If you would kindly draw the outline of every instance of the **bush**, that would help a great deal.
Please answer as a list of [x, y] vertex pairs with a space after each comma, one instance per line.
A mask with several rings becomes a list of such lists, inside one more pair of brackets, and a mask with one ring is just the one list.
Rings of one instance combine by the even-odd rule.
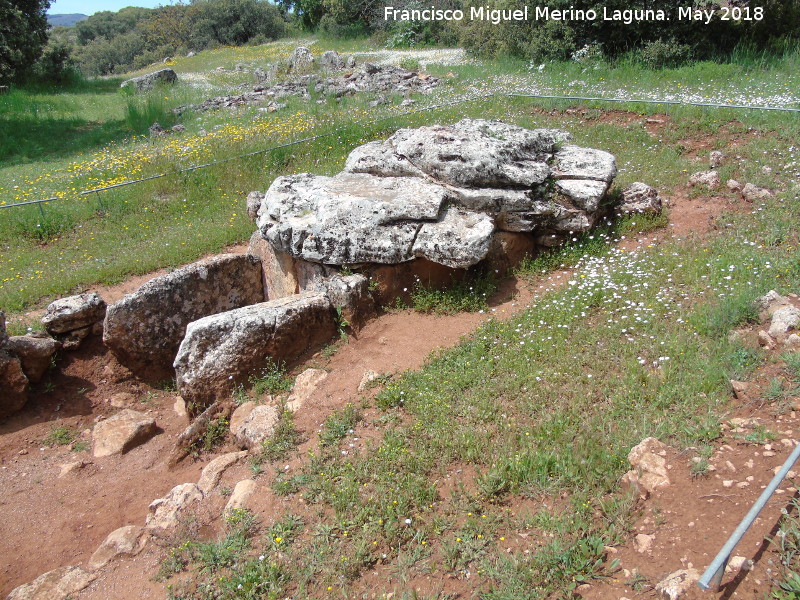
[[693, 48], [687, 44], [682, 44], [673, 39], [665, 41], [660, 39], [655, 41], [646, 43], [638, 53], [637, 59], [649, 68], [654, 69], [672, 68], [688, 62], [693, 58]]

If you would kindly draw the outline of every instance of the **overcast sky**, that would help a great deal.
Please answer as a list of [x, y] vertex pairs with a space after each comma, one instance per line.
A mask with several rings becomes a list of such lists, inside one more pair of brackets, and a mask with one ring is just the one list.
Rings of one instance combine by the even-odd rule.
[[117, 11], [122, 8], [129, 6], [136, 6], [150, 8], [154, 8], [161, 5], [171, 4], [170, 0], [53, 0], [48, 11], [49, 14], [81, 14], [90, 15], [96, 12], [103, 11]]

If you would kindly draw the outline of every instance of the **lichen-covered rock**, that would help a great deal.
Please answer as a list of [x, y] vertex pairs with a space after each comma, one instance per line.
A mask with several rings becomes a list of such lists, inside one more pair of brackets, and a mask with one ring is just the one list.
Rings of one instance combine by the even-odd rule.
[[635, 182], [625, 187], [622, 191], [622, 200], [618, 208], [619, 212], [623, 214], [657, 214], [661, 212], [662, 208], [662, 201], [656, 189], [642, 182]]
[[296, 47], [288, 59], [290, 70], [294, 72], [301, 72], [310, 69], [314, 63], [314, 58], [311, 52], [308, 48], [300, 46], [301, 47]]
[[159, 84], [170, 84], [175, 83], [178, 79], [176, 72], [168, 67], [154, 72], [129, 79], [121, 83], [121, 88], [129, 87], [133, 89], [137, 92], [142, 92], [151, 90]]
[[759, 200], [765, 200], [773, 197], [773, 193], [769, 189], [758, 187], [751, 183], [746, 183], [742, 190], [742, 194], [745, 199], [751, 202]]
[[124, 453], [136, 446], [145, 442], [157, 432], [157, 427], [154, 418], [146, 414], [129, 409], [125, 409], [111, 417], [98, 423], [92, 431], [94, 457], [102, 457]]
[[305, 293], [240, 308], [200, 319], [189, 324], [174, 363], [179, 391], [187, 403], [198, 407], [206, 405], [215, 399], [229, 396], [237, 384], [247, 379], [249, 374], [266, 365], [269, 360], [277, 362], [294, 359], [309, 348], [329, 341], [336, 332], [333, 309], [328, 298], [323, 293]]
[[718, 188], [721, 184], [721, 179], [718, 171], [711, 170], [707, 171], [703, 171], [692, 174], [689, 179], [689, 186], [695, 186], [701, 185], [713, 189]]
[[260, 261], [251, 255], [223, 254], [194, 263], [153, 279], [109, 307], [104, 324], [103, 340], [121, 363], [136, 373], [151, 378], [171, 375], [171, 366], [189, 323], [203, 317], [264, 301]]
[[20, 359], [23, 371], [31, 383], [38, 383], [50, 367], [52, 358], [60, 345], [57, 341], [49, 337], [41, 337], [32, 335], [14, 336], [8, 339], [6, 348]]
[[330, 50], [323, 52], [319, 59], [319, 64], [322, 68], [333, 71], [342, 69], [345, 65], [345, 62], [339, 54], [339, 53], [333, 50]]
[[337, 312], [337, 316], [341, 321], [338, 325], [342, 327], [349, 326], [356, 330], [364, 326], [375, 311], [375, 301], [369, 289], [369, 280], [363, 274], [346, 275], [333, 274], [319, 277], [308, 282], [303, 291], [309, 292], [318, 291], [325, 293], [332, 306]]
[[103, 319], [106, 313], [106, 304], [97, 293], [86, 293], [59, 299], [49, 304], [42, 319], [43, 324], [50, 334], [64, 334], [87, 327], [91, 326]]
[[64, 600], [71, 597], [85, 588], [96, 579], [96, 575], [83, 571], [79, 566], [67, 566], [50, 571], [39, 576], [33, 582], [16, 587], [7, 597], [7, 600]]
[[246, 199], [246, 210], [249, 218], [255, 222], [258, 217], [258, 211], [265, 195], [257, 191], [254, 191], [249, 193]]
[[0, 349], [0, 419], [6, 418], [22, 409], [28, 401], [29, 382], [23, 371], [20, 360], [5, 350]]

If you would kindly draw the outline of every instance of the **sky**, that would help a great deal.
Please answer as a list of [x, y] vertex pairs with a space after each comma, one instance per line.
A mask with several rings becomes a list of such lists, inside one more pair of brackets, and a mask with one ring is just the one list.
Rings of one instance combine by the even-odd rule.
[[154, 8], [161, 5], [171, 4], [170, 0], [53, 0], [48, 11], [49, 14], [81, 14], [90, 15], [96, 12], [103, 11], [117, 11], [122, 8], [129, 6], [136, 6], [150, 8]]

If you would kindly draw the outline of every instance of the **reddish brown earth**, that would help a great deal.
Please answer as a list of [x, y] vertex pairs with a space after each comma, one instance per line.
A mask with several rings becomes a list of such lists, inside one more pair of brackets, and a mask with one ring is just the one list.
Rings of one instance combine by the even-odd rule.
[[[155, 389], [132, 378], [96, 340], [61, 358], [49, 384], [37, 385], [26, 410], [0, 424], [0, 510], [0, 596], [46, 571], [65, 565], [83, 565], [109, 532], [124, 525], [143, 525], [149, 503], [179, 483], [197, 481], [201, 468], [214, 456], [186, 460], [173, 470], [166, 469], [166, 455], [187, 422], [173, 411], [175, 394]], [[691, 477], [689, 454], [669, 453], [671, 486], [641, 504], [636, 531], [654, 536], [650, 552], [634, 551], [633, 541], [610, 551], [609, 558], [619, 558], [621, 567], [614, 578], [579, 591], [589, 599], [631, 598], [647, 593], [664, 574], [690, 565], [702, 570], [791, 449], [779, 439], [799, 439], [797, 415], [793, 411], [780, 415], [756, 401], [741, 401], [737, 416], [757, 416], [768, 429], [779, 433], [770, 450], [744, 443], [729, 430], [711, 461], [716, 470], [704, 477]], [[365, 371], [395, 373], [420, 367], [433, 350], [454, 345], [487, 318], [487, 314], [435, 316], [403, 311], [379, 315], [328, 359], [318, 353], [294, 371], [310, 366], [324, 367], [330, 374], [296, 416], [296, 426], [308, 440], [301, 451], [315, 444], [315, 435], [327, 414], [357, 397], [357, 387]], [[98, 572], [98, 580], [73, 598], [91, 599], [165, 598], [164, 584], [152, 581], [168, 544], [150, 543], [139, 556], [115, 561]], [[755, 569], [730, 583], [718, 597], [761, 598], [768, 589], [777, 560], [771, 548], [764, 548], [763, 538], [771, 531], [794, 489], [785, 484], [735, 553], [756, 560]], [[728, 192], [692, 199], [685, 188], [671, 194], [671, 223], [666, 230], [623, 242], [626, 247], [654, 244], [671, 236], [701, 235], [712, 229], [715, 217], [727, 209], [747, 210], [750, 206]], [[161, 431], [152, 440], [120, 457], [92, 458], [89, 430], [98, 418], [112, 415], [122, 406], [153, 414]], [[509, 280], [493, 301], [492, 314], [503, 318], [524, 307], [532, 297], [559, 286], [569, 272], [556, 272], [526, 289], [519, 281]], [[285, 510], [286, 499], [276, 499], [264, 484], [252, 509], [266, 526]], [[89, 448], [77, 452], [66, 446], [46, 447], [43, 441], [56, 425], [84, 432], [79, 438]], [[217, 528], [225, 498], [217, 494], [204, 504], [195, 526], [208, 535]], [[407, 584], [428, 592], [444, 590], [468, 595], [470, 582], [454, 583], [429, 578]], [[135, 277], [119, 286], [92, 288], [112, 303], [154, 275]], [[246, 462], [227, 470], [220, 485], [229, 487], [253, 474]], [[86, 465], [59, 479], [60, 465], [78, 460]], [[746, 487], [724, 487], [726, 480], [749, 483]], [[523, 547], [526, 539], [509, 539], [509, 546]], [[289, 472], [299, 467], [300, 458], [288, 462]], [[387, 575], [379, 568], [370, 577], [382, 578]], [[304, 507], [293, 505], [292, 511], [302, 514]], [[372, 435], [366, 430], [360, 443]]]

